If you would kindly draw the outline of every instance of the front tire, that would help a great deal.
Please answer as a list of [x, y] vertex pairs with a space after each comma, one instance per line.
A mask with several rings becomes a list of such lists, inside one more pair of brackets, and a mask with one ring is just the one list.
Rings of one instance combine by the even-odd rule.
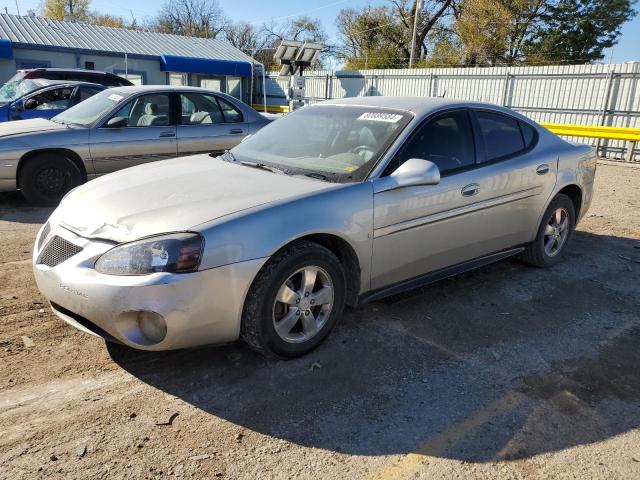
[[558, 194], [552, 201], [544, 214], [535, 241], [526, 247], [521, 257], [525, 263], [538, 267], [549, 267], [559, 262], [563, 257], [572, 238], [576, 223], [575, 210], [572, 200], [564, 194]]
[[317, 347], [328, 335], [342, 314], [344, 308], [346, 293], [346, 283], [344, 271], [337, 257], [325, 247], [308, 241], [298, 241], [277, 252], [259, 272], [248, 293], [243, 312], [241, 331], [242, 338], [254, 349], [268, 356], [293, 357], [304, 355]]
[[37, 155], [27, 160], [26, 164], [20, 170], [19, 182], [21, 193], [28, 203], [43, 206], [56, 206], [66, 193], [82, 183], [83, 177], [81, 172], [75, 163], [63, 156], [55, 153]]

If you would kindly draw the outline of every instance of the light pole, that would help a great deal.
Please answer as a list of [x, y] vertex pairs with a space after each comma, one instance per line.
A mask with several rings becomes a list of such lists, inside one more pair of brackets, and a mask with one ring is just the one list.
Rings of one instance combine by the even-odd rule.
[[413, 67], [415, 51], [416, 47], [416, 36], [418, 23], [419, 15], [421, 8], [421, 0], [416, 0], [415, 4], [414, 21], [412, 36], [410, 55], [409, 64], [409, 68]]

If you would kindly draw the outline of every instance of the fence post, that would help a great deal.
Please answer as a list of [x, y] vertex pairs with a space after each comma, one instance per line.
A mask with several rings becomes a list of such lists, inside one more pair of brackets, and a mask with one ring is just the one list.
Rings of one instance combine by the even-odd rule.
[[[599, 123], [602, 126], [604, 126], [606, 122], [606, 118], [609, 107], [614, 74], [615, 67], [611, 67], [608, 73], [604, 99], [603, 98], [601, 113]], [[602, 140], [598, 139], [596, 145], [596, 154], [600, 156], [601, 145], [601, 141]], [[606, 153], [606, 146], [605, 148], [605, 155]]]
[[507, 102], [508, 98], [510, 83], [510, 73], [507, 71], [505, 75], [503, 90], [502, 101], [502, 106], [507, 106]]
[[627, 150], [625, 158], [626, 163], [627, 162], [633, 162], [634, 150], [636, 145], [636, 141], [628, 141], [627, 144]]
[[329, 74], [328, 72], [325, 76], [325, 94], [324, 96], [325, 100], [329, 99]]

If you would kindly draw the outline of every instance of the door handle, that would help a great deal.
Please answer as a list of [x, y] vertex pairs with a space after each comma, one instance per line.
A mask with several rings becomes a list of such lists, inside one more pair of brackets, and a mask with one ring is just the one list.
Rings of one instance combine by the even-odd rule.
[[175, 132], [171, 131], [164, 131], [166, 132], [161, 132], [159, 135], [160, 138], [169, 138], [174, 137], [176, 136]]
[[479, 185], [476, 183], [472, 183], [462, 188], [461, 193], [464, 196], [469, 197], [475, 195], [479, 192]]
[[234, 128], [230, 130], [231, 135], [232, 134], [239, 134], [243, 133], [243, 129], [239, 128]]
[[550, 170], [549, 165], [547, 164], [544, 164], [540, 165], [536, 168], [536, 172], [538, 175], [542, 175], [547, 174]]

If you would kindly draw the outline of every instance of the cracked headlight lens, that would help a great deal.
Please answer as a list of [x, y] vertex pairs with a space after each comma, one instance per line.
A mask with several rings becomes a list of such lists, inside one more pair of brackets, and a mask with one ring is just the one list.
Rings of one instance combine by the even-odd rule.
[[95, 267], [99, 273], [114, 275], [144, 275], [159, 272], [184, 273], [196, 271], [200, 263], [203, 247], [203, 239], [198, 233], [177, 233], [151, 237], [117, 246], [103, 254], [96, 262]]

